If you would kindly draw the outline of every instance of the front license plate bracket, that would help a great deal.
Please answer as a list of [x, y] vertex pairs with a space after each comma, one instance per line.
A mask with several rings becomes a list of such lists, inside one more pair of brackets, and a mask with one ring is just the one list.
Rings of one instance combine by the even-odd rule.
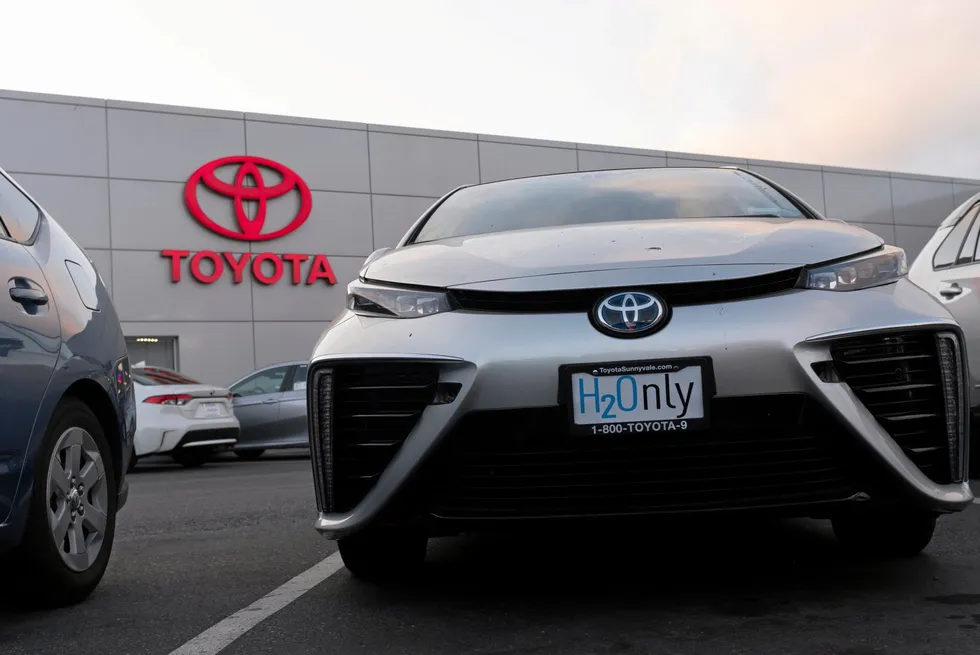
[[[623, 435], [706, 430], [710, 425], [710, 404], [716, 392], [711, 357], [685, 357], [653, 360], [633, 360], [563, 365], [559, 367], [559, 405], [566, 407], [569, 432], [573, 435]], [[580, 385], [589, 384], [586, 392], [589, 417], [582, 413], [582, 406], [576, 407], [576, 391], [573, 385], [577, 380]], [[682, 401], [693, 402], [699, 399], [701, 411], [688, 416], [677, 416], [686, 411]], [[690, 386], [696, 383], [700, 376], [700, 389]], [[651, 410], [651, 403], [660, 408]], [[599, 390], [598, 398], [593, 395]], [[593, 404], [598, 400], [598, 408]]]

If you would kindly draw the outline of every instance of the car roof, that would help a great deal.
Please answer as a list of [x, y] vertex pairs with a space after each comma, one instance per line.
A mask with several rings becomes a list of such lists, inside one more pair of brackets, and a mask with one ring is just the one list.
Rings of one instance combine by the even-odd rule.
[[301, 365], [305, 365], [310, 362], [307, 360], [297, 360], [293, 361], [287, 361], [271, 364], [254, 370], [252, 373], [273, 368], [284, 366]]
[[233, 385], [238, 383], [260, 372], [276, 368], [287, 366], [292, 366], [309, 365], [309, 360], [294, 360], [292, 361], [287, 361], [270, 364], [259, 368], [257, 368], [238, 378], [231, 383]]

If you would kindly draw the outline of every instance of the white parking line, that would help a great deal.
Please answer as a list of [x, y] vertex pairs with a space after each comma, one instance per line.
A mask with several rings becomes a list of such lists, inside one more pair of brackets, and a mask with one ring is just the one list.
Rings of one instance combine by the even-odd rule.
[[169, 655], [215, 655], [262, 621], [284, 608], [343, 567], [339, 551], [331, 555], [245, 608], [229, 616], [176, 649]]

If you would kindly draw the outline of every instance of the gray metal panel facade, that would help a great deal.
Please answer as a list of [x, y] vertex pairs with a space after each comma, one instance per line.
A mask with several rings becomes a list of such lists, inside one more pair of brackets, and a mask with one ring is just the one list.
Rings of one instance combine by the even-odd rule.
[[[416, 218], [441, 195], [457, 185], [533, 174], [641, 166], [742, 165], [789, 187], [827, 215], [858, 224], [905, 248], [912, 259], [952, 208], [980, 189], [980, 181], [648, 150], [179, 107], [0, 91], [0, 165], [15, 176], [89, 252], [114, 296], [127, 336], [177, 337], [182, 371], [205, 381], [226, 384], [259, 366], [308, 357], [320, 332], [343, 308], [346, 283], [354, 277], [365, 257], [378, 247], [393, 245]], [[290, 167], [306, 181], [313, 197], [312, 215], [300, 229], [274, 242], [233, 241], [208, 231], [191, 218], [183, 203], [183, 184], [198, 167], [220, 157], [245, 154], [266, 157]], [[229, 271], [212, 285], [201, 285], [186, 274], [180, 284], [170, 282], [169, 261], [159, 253], [164, 248], [238, 253], [271, 251], [327, 255], [339, 282], [334, 287], [257, 283], [247, 275], [241, 284], [233, 284]]]

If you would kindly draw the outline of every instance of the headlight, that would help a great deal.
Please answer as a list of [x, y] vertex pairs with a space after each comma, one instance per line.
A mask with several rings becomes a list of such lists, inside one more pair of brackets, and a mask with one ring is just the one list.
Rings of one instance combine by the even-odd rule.
[[878, 286], [894, 282], [908, 274], [908, 269], [906, 255], [903, 249], [886, 245], [883, 250], [853, 259], [813, 269], [807, 269], [804, 274], [804, 288], [837, 291], [849, 291]]
[[404, 318], [416, 318], [453, 310], [446, 292], [391, 287], [358, 281], [348, 284], [347, 308], [359, 315]]

